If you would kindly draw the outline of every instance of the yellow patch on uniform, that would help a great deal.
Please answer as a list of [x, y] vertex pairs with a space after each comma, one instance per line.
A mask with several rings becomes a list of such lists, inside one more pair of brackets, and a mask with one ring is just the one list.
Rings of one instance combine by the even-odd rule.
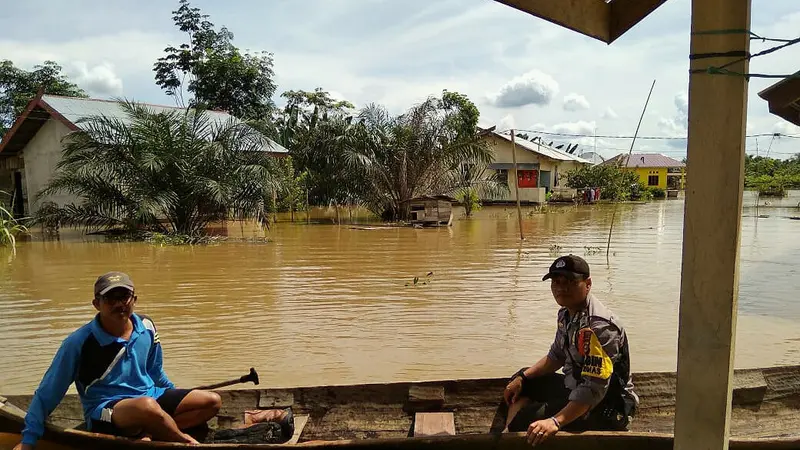
[[594, 333], [590, 328], [584, 328], [579, 331], [578, 345], [577, 347], [579, 352], [584, 358], [581, 375], [607, 380], [611, 375], [613, 371], [613, 364], [610, 358], [605, 351]]
[[160, 339], [158, 334], [157, 331], [154, 335], [153, 339], [153, 343], [156, 344], [156, 343], [160, 343]]

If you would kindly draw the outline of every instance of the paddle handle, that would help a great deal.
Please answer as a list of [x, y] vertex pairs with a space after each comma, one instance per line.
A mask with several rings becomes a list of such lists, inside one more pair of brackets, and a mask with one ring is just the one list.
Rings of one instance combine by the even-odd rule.
[[209, 390], [216, 389], [237, 384], [242, 383], [252, 382], [257, 385], [259, 384], [259, 378], [257, 373], [254, 368], [251, 368], [249, 373], [238, 378], [218, 383], [207, 385], [199, 386], [192, 389], [199, 390]]
[[233, 385], [238, 384], [242, 382], [240, 378], [230, 380], [223, 382], [207, 385], [199, 386], [192, 389], [199, 390], [209, 390], [216, 389]]

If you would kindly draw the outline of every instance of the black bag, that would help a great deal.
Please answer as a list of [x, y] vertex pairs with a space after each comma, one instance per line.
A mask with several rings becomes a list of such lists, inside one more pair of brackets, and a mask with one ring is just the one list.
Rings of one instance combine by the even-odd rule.
[[636, 403], [633, 397], [624, 389], [624, 385], [622, 380], [615, 372], [611, 377], [609, 387], [603, 399], [590, 413], [590, 419], [597, 422], [602, 429], [614, 431], [626, 431], [631, 421], [636, 413]]

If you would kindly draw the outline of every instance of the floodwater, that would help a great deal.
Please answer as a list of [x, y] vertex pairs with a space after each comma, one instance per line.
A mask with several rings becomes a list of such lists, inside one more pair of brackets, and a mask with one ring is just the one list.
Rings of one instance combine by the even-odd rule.
[[[592, 268], [595, 294], [621, 316], [631, 340], [633, 370], [638, 371], [675, 370], [676, 362], [683, 200], [619, 205], [608, 263], [604, 249], [614, 205], [556, 207], [545, 213], [527, 209], [522, 228], [527, 239], [520, 244], [514, 207], [487, 207], [465, 220], [458, 209], [452, 228], [428, 229], [399, 228], [363, 229], [331, 224], [277, 223], [268, 233], [269, 243], [228, 242], [210, 246], [161, 247], [145, 243], [104, 243], [92, 238], [63, 236], [60, 241], [21, 242], [15, 260], [0, 265], [0, 356], [6, 370], [0, 371], [0, 393], [32, 393], [65, 335], [93, 318], [92, 285], [98, 275], [112, 269], [131, 273], [139, 294], [138, 311], [152, 317], [159, 328], [167, 373], [177, 385], [187, 387], [238, 377], [255, 366], [264, 386], [275, 387], [506, 376], [545, 355], [554, 335], [556, 307], [543, 276], [555, 255], [570, 252], [586, 257]], [[743, 221], [736, 368], [800, 363], [800, 306], [796, 292], [800, 259], [800, 221], [788, 218], [800, 215], [796, 208], [745, 208]], [[248, 238], [259, 232], [243, 229]]]

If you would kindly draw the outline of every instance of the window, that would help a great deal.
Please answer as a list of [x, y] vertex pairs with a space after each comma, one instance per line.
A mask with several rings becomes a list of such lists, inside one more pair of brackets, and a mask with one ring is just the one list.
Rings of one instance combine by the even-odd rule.
[[496, 172], [496, 178], [498, 182], [508, 187], [508, 170], [506, 169], [497, 169]]
[[659, 184], [659, 176], [657, 175], [649, 175], [648, 178], [648, 186], [658, 186]]

